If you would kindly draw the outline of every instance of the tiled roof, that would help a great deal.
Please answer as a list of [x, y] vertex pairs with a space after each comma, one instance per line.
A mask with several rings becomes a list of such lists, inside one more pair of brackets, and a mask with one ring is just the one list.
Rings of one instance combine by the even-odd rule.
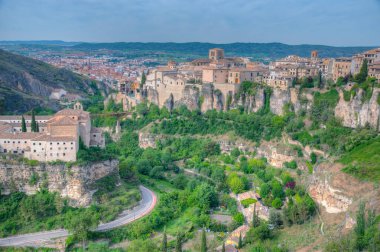
[[59, 142], [67, 142], [76, 141], [76, 138], [73, 136], [55, 136], [44, 134], [38, 137], [33, 139], [32, 141], [42, 141]]
[[79, 123], [77, 121], [73, 119], [68, 116], [67, 116], [60, 118], [56, 118], [56, 119], [54, 118], [48, 122], [49, 124], [54, 125], [75, 125]]
[[[22, 116], [20, 115], [0, 115], [0, 121], [3, 120], [21, 120], [22, 118]], [[44, 116], [35, 116], [36, 120], [48, 120], [52, 118], [54, 116], [50, 115], [46, 115]], [[25, 120], [31, 120], [31, 116], [29, 115], [24, 115]]]
[[40, 136], [45, 135], [44, 133], [32, 132], [18, 132], [16, 133], [0, 133], [0, 139], [23, 139], [27, 140], [28, 139], [30, 140]]

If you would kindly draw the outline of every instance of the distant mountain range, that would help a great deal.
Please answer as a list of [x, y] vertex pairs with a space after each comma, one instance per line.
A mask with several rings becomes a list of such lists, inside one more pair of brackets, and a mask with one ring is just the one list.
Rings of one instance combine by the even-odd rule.
[[273, 59], [287, 56], [293, 54], [305, 57], [310, 56], [310, 52], [316, 49], [321, 57], [340, 57], [351, 56], [357, 53], [365, 51], [375, 47], [336, 47], [320, 45], [290, 45], [279, 43], [242, 43], [220, 44], [194, 42], [188, 43], [159, 43], [121, 42], [119, 43], [80, 43], [73, 46], [72, 48], [90, 50], [102, 49], [119, 50], [134, 50], [157, 51], [175, 53], [173, 52], [192, 54], [207, 55], [209, 49], [217, 47], [225, 50], [226, 55], [235, 56], [249, 56], [257, 58], [268, 57]]
[[94, 92], [99, 86], [102, 90], [104, 86], [98, 83], [98, 87], [89, 79], [65, 69], [59, 69], [41, 61], [29, 58], [0, 50], [0, 114], [15, 113], [23, 113], [33, 108], [40, 107], [59, 108], [57, 103], [48, 99], [53, 89], [58, 88], [64, 89], [68, 92], [86, 97], [89, 93]]
[[118, 51], [137, 51], [156, 52], [174, 54], [185, 54], [197, 56], [202, 56], [206, 57], [209, 49], [217, 47], [224, 49], [227, 56], [242, 56], [251, 57], [255, 59], [266, 59], [271, 60], [281, 58], [292, 54], [304, 57], [309, 57], [312, 50], [318, 50], [320, 57], [348, 57], [361, 52], [374, 48], [368, 46], [346, 47], [339, 47], [320, 45], [289, 45], [281, 43], [239, 43], [221, 44], [197, 42], [179, 43], [168, 42], [166, 43], [150, 42], [151, 43], [136, 42], [95, 43], [73, 42], [68, 42], [56, 40], [57, 41], [0, 41], [0, 45], [4, 46], [17, 45], [31, 45], [46, 46], [70, 47], [70, 49], [86, 51], [91, 50], [97, 50], [104, 49]]

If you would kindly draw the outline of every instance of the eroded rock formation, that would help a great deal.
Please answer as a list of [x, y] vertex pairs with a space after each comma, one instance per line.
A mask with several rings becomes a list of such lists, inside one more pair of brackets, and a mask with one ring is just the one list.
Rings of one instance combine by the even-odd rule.
[[[0, 162], [0, 182], [2, 187], [1, 194], [8, 194], [15, 191], [25, 192], [27, 194], [34, 194], [42, 187], [47, 187], [50, 192], [57, 192], [63, 197], [67, 197], [69, 200], [71, 205], [78, 206], [85, 206], [90, 204], [92, 197], [91, 186], [95, 181], [118, 171], [118, 161], [112, 160], [80, 166], [79, 165], [75, 165], [68, 167], [64, 164], [53, 164], [41, 163], [35, 166], [31, 166], [23, 163], [9, 162]], [[31, 177], [35, 178], [33, 182]]]

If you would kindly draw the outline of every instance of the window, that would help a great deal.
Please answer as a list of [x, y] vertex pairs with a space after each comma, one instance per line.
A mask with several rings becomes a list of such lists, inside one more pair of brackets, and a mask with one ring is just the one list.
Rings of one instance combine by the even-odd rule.
[[33, 150], [33, 152], [36, 152], [36, 150]]
[[50, 145], [52, 145], [52, 142], [50, 142]]
[[41, 145], [41, 143], [38, 144]]
[[24, 141], [25, 145], [27, 142], [28, 141]]
[[93, 136], [94, 137], [96, 137], [95, 133]]
[[63, 153], [63, 156], [65, 156], [65, 153]]
[[57, 142], [57, 145], [59, 145], [59, 142]]

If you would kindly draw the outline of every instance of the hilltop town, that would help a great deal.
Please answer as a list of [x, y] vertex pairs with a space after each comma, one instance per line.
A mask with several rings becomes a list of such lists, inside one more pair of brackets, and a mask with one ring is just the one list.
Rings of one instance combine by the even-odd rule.
[[[230, 107], [242, 83], [248, 81], [264, 85], [277, 90], [287, 90], [298, 87], [317, 88], [321, 89], [351, 82], [353, 77], [359, 73], [364, 61], [368, 69], [368, 76], [380, 83], [380, 48], [370, 50], [350, 57], [340, 58], [320, 58], [317, 51], [312, 51], [310, 57], [306, 58], [293, 55], [271, 62], [267, 65], [257, 62], [251, 62], [248, 58], [240, 57], [226, 57], [223, 49], [209, 49], [209, 57], [197, 59], [190, 62], [178, 63], [170, 60], [166, 65], [145, 71], [135, 81], [118, 82], [118, 95], [114, 97], [117, 102], [122, 102], [125, 110], [129, 109], [145, 99], [161, 107], [179, 106], [183, 104], [192, 109], [198, 107], [200, 98], [202, 97], [201, 111], [212, 109], [225, 110]], [[208, 94], [212, 99], [206, 101]], [[193, 95], [198, 92], [197, 98]]]

